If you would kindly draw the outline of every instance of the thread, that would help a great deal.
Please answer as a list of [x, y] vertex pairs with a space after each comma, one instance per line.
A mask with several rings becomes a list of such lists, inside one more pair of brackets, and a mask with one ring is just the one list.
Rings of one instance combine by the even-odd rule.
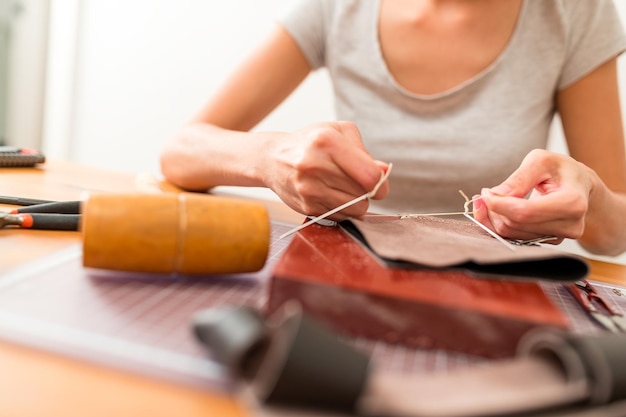
[[[419, 214], [404, 214], [398, 215], [399, 220], [430, 216], [445, 216], [462, 215], [474, 223], [501, 243], [511, 251], [516, 251], [516, 246], [533, 245], [556, 239], [558, 238], [550, 235], [528, 240], [518, 240], [510, 241], [504, 238], [477, 220], [473, 217], [474, 211], [470, 210], [470, 206], [476, 201], [483, 198], [480, 196], [471, 199], [460, 189], [459, 192], [465, 200], [462, 212], [443, 212]], [[295, 233], [359, 202], [373, 197], [389, 176], [393, 165], [390, 163], [387, 171], [382, 173], [381, 177], [373, 190], [309, 220], [301, 225], [290, 230], [280, 236], [280, 240]]]
[[392, 169], [392, 164], [390, 163], [386, 172], [383, 172], [379, 180], [375, 186], [371, 191], [360, 196], [320, 215], [315, 217], [299, 226], [288, 231], [280, 236], [279, 239], [282, 239], [295, 233], [313, 224], [353, 205], [359, 202], [373, 197], [382, 185], [388, 178]]

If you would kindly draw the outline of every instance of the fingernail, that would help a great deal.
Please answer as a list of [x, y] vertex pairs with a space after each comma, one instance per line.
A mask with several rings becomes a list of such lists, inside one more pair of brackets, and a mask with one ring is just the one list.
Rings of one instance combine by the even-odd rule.
[[484, 205], [484, 203], [481, 197], [483, 197], [480, 195], [476, 195], [472, 197], [472, 202], [474, 211], [476, 211], [483, 207]]
[[509, 185], [505, 184], [500, 184], [500, 185], [493, 187], [487, 190], [492, 194], [493, 194], [501, 196], [508, 195], [512, 190], [512, 189]]

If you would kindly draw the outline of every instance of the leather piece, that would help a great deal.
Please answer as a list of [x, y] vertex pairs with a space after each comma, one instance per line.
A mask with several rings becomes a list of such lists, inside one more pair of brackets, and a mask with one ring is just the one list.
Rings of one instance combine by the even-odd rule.
[[570, 344], [577, 352], [584, 363], [593, 387], [590, 400], [591, 404], [603, 404], [620, 400], [626, 400], [626, 335], [620, 334], [603, 334], [593, 338], [589, 337], [570, 335], [568, 339]]
[[[517, 414], [513, 417], [622, 417], [626, 416], [626, 400], [605, 405], [592, 407], [582, 405], [541, 412], [536, 412]], [[354, 417], [358, 414], [336, 413], [328, 413], [327, 411], [305, 410], [299, 408], [287, 407], [267, 407], [252, 403], [251, 415], [255, 417]]]
[[234, 375], [250, 378], [256, 374], [260, 357], [265, 354], [269, 337], [269, 330], [264, 320], [258, 311], [246, 306], [238, 306], [221, 310], [213, 309], [202, 310], [194, 316], [192, 326], [195, 337], [203, 344], [211, 347], [212, 356], [218, 361], [226, 365]]
[[560, 365], [549, 357], [528, 357], [505, 360], [493, 364], [473, 367], [465, 370], [428, 376], [408, 374], [373, 373], [366, 394], [362, 399], [359, 410], [361, 415], [405, 417], [417, 416], [424, 417], [481, 417], [515, 415], [576, 404], [586, 399], [589, 391], [587, 380], [583, 377], [575, 380], [567, 380]]
[[266, 404], [297, 405], [304, 408], [340, 411], [351, 411], [362, 394], [370, 369], [370, 358], [341, 339], [321, 323], [305, 315], [298, 303], [288, 303], [271, 317], [276, 322], [268, 348], [252, 383], [253, 390], [258, 398]]
[[[315, 416], [317, 411], [329, 411], [334, 416], [347, 415], [405, 417], [552, 416], [622, 416], [624, 387], [623, 354], [626, 338], [620, 335], [578, 336], [548, 329], [533, 331], [521, 341], [518, 357], [446, 373], [431, 375], [401, 374], [377, 371], [370, 366], [368, 358], [355, 348], [341, 341], [324, 326], [307, 317], [296, 303], [291, 303], [268, 319], [269, 337], [269, 348], [264, 352], [258, 372], [241, 391], [256, 409], [254, 414], [266, 416]], [[243, 313], [248, 323], [248, 312], [234, 308], [217, 315], [209, 314], [212, 329], [220, 321], [239, 321]], [[216, 340], [201, 338], [211, 351]], [[226, 332], [230, 326], [217, 326]], [[235, 325], [231, 330], [233, 334], [239, 331]], [[611, 373], [604, 372], [612, 366]]]
[[226, 366], [232, 375], [249, 382], [247, 393], [264, 404], [283, 406], [294, 405], [303, 408], [350, 412], [354, 410], [358, 399], [362, 394], [370, 369], [370, 358], [344, 341], [322, 324], [305, 315], [298, 303], [289, 303], [266, 320], [257, 311], [245, 306], [234, 306], [226, 308], [201, 310], [194, 318], [192, 329], [198, 341], [204, 345], [215, 360]]
[[395, 216], [384, 216], [370, 215], [361, 220], [353, 219], [339, 223], [345, 230], [363, 243], [376, 255], [390, 266], [404, 268], [461, 268], [482, 276], [516, 278], [537, 278], [562, 281], [575, 281], [583, 278], [590, 272], [587, 263], [580, 257], [542, 246], [514, 246], [515, 250], [510, 249], [471, 222], [430, 216], [401, 219]]
[[352, 337], [361, 337], [420, 348], [453, 350], [471, 354], [495, 358], [510, 357], [515, 353], [517, 343], [524, 333], [537, 326], [550, 326], [564, 329], [570, 325], [566, 317], [548, 298], [538, 283], [527, 280], [506, 280], [478, 279], [461, 269], [403, 269], [386, 267], [364, 247], [340, 228], [312, 225], [296, 234], [276, 265], [272, 274], [267, 309], [270, 314], [289, 300], [297, 300], [306, 312], [323, 321], [338, 333]]

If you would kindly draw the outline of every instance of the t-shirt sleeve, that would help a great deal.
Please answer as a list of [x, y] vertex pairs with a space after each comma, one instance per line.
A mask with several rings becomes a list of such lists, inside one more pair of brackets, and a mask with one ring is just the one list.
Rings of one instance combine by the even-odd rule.
[[325, 65], [326, 24], [325, 17], [325, 13], [329, 6], [326, 1], [320, 0], [292, 0], [293, 4], [277, 19], [279, 24], [293, 37], [313, 69], [317, 69]]
[[569, 34], [564, 65], [559, 84], [559, 89], [565, 88], [589, 73], [605, 62], [621, 54], [626, 48], [626, 37], [618, 14], [614, 4], [611, 0], [580, 0], [576, 1], [562, 0], [566, 8], [566, 17], [569, 23], [568, 28]]

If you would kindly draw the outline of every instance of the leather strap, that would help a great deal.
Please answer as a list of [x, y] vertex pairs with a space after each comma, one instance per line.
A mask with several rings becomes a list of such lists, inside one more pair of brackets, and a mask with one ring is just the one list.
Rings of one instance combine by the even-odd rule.
[[[216, 314], [200, 313], [194, 322], [196, 334], [215, 356], [247, 380], [247, 392], [252, 393], [257, 402], [271, 406], [272, 412], [263, 407], [262, 415], [283, 415], [285, 406], [289, 407], [286, 415], [309, 415], [294, 412], [294, 408], [305, 410], [321, 410], [367, 416], [427, 417], [520, 416], [586, 416], [589, 409], [599, 416], [612, 416], [626, 408], [626, 335], [577, 336], [549, 329], [536, 330], [526, 335], [519, 345], [519, 354], [514, 358], [439, 375], [409, 375], [374, 370], [365, 355], [340, 339], [321, 324], [306, 316], [296, 303], [288, 303], [266, 321], [249, 309], [237, 308]], [[246, 369], [253, 364], [254, 372]], [[258, 359], [250, 361], [250, 354]]]
[[617, 335], [608, 333], [593, 337], [581, 337], [569, 336], [568, 340], [584, 363], [591, 387], [590, 400], [591, 404], [604, 404], [615, 401], [626, 399], [626, 335]]
[[518, 415], [580, 403], [588, 399], [590, 390], [584, 363], [563, 334], [549, 330], [529, 333], [521, 342], [519, 356], [513, 359], [494, 362], [484, 365], [445, 374], [425, 377], [406, 374], [374, 373], [369, 382], [368, 389], [360, 404], [361, 414], [370, 415], [453, 417]]

